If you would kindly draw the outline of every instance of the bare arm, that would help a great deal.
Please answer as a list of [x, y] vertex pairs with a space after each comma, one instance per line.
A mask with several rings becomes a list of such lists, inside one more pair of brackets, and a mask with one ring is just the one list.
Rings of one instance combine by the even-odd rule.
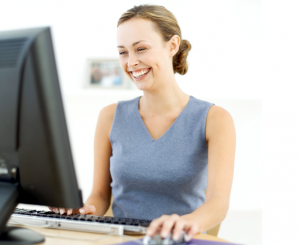
[[102, 109], [99, 115], [95, 134], [94, 143], [94, 175], [92, 192], [86, 202], [86, 205], [92, 205], [96, 207], [95, 215], [104, 215], [108, 209], [110, 205], [111, 195], [111, 189], [110, 182], [111, 184], [110, 165], [110, 159], [112, 152], [111, 144], [109, 138], [115, 111], [117, 104], [112, 104]]
[[109, 138], [115, 111], [117, 104], [113, 104], [103, 108], [100, 113], [98, 118], [95, 135], [94, 142], [94, 171], [93, 186], [92, 191], [90, 195], [82, 208], [74, 210], [70, 209], [67, 210], [62, 208], [58, 209], [58, 208], [49, 207], [52, 211], [69, 214], [76, 213], [101, 215], [104, 215], [108, 209], [110, 205], [111, 195], [111, 189], [110, 182], [111, 184], [110, 165], [110, 158], [112, 151], [111, 144]]
[[216, 225], [222, 222], [225, 218], [229, 207], [230, 195], [233, 177], [234, 164], [236, 141], [235, 127], [231, 115], [223, 108], [216, 106], [212, 106], [209, 111], [207, 116], [206, 131], [206, 137], [208, 148], [208, 171], [207, 190], [205, 203], [193, 212], [189, 214], [181, 216], [184, 219], [191, 222], [197, 223], [199, 228], [199, 232], [203, 232], [212, 228]]

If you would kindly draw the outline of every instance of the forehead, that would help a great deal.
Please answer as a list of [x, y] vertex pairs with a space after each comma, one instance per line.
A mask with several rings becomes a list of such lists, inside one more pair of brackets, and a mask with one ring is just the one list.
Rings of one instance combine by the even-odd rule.
[[134, 43], [140, 40], [146, 40], [146, 41], [151, 43], [159, 41], [162, 41], [162, 39], [158, 32], [155, 28], [155, 24], [151, 21], [146, 19], [138, 18], [133, 18], [131, 19], [126, 21], [120, 25], [119, 26], [117, 30], [117, 42], [118, 46], [130, 46]]

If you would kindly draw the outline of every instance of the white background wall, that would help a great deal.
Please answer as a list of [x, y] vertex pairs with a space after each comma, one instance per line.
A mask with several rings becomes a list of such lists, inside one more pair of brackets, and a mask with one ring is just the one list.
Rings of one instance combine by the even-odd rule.
[[299, 219], [299, 147], [299, 80], [299, 57], [300, 53], [299, 42], [299, 5], [292, 1], [284, 1], [234, 0], [185, 1], [181, 0], [163, 1], [98, 1], [94, 0], [78, 1], [32, 1], [0, 0], [0, 31], [14, 29], [50, 25], [52, 29], [58, 67], [64, 98], [72, 146], [80, 183], [86, 197], [91, 186], [91, 178], [93, 159], [93, 135], [98, 114], [101, 108], [107, 104], [120, 100], [132, 98], [139, 95], [141, 91], [91, 91], [83, 88], [86, 71], [86, 59], [91, 58], [118, 58], [115, 39], [117, 19], [125, 10], [142, 3], [151, 3], [163, 5], [175, 14], [182, 30], [183, 38], [191, 41], [192, 49], [188, 58], [190, 68], [186, 76], [177, 76], [178, 83], [184, 91], [198, 98], [210, 101], [222, 106], [231, 113], [235, 121], [237, 133], [237, 145], [236, 164], [230, 211], [242, 210], [246, 211], [263, 210], [263, 244], [295, 244], [294, 237], [281, 236], [288, 231], [290, 235], [298, 231], [292, 220]]

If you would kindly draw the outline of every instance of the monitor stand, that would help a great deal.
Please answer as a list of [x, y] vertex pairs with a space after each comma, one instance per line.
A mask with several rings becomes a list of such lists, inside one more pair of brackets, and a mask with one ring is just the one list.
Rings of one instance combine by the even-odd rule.
[[0, 245], [4, 245], [12, 244], [10, 245], [29, 244], [37, 244], [42, 243], [45, 241], [44, 236], [32, 230], [26, 228], [16, 227], [9, 227], [7, 226], [0, 236]]
[[19, 202], [17, 202], [19, 194], [18, 189], [18, 184], [6, 182], [0, 182], [0, 240], [0, 245], [5, 244], [12, 244], [10, 245], [17, 244], [35, 244], [44, 242], [44, 236], [36, 232], [29, 229], [17, 227], [9, 227], [5, 225]]

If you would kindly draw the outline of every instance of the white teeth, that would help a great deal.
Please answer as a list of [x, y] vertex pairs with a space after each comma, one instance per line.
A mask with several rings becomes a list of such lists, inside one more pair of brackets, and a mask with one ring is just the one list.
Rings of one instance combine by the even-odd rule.
[[146, 69], [142, 70], [138, 72], [133, 72], [133, 76], [136, 78], [138, 78], [143, 75], [147, 73], [150, 69]]

